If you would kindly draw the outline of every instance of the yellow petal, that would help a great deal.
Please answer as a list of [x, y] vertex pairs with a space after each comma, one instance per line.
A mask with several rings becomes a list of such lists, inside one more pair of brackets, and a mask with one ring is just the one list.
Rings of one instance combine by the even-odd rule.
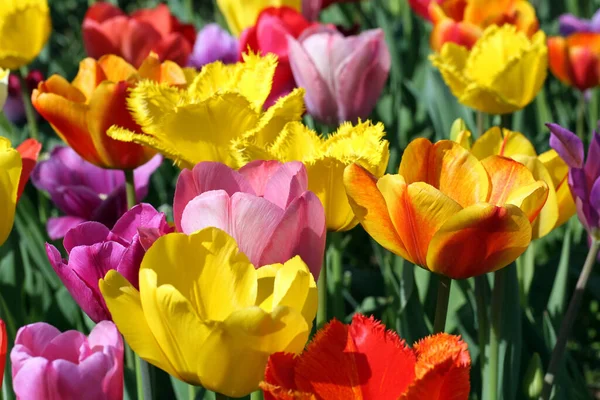
[[110, 270], [105, 277], [99, 281], [99, 288], [115, 323], [118, 329], [123, 335], [125, 340], [140, 357], [154, 365], [164, 370], [171, 375], [180, 379], [182, 379], [163, 351], [160, 344], [156, 339], [147, 322], [141, 302], [139, 292], [121, 275], [115, 270]]
[[491, 185], [491, 189], [488, 200], [489, 203], [500, 206], [504, 204], [511, 194], [515, 191], [523, 187], [534, 184], [536, 182], [531, 172], [522, 164], [512, 159], [500, 156], [489, 156], [481, 162], [488, 173]]
[[272, 307], [283, 306], [301, 310], [307, 324], [311, 325], [316, 315], [317, 307], [317, 290], [315, 281], [313, 276], [306, 265], [298, 255], [285, 263], [279, 268], [276, 274], [273, 285], [273, 296]]
[[286, 124], [269, 150], [274, 154], [276, 158], [284, 162], [291, 161], [312, 161], [318, 157], [325, 142], [314, 132], [300, 122], [291, 122]]
[[237, 36], [245, 29], [255, 25], [259, 13], [264, 9], [271, 6], [276, 7], [287, 6], [295, 9], [301, 12], [301, 0], [245, 0], [243, 6], [236, 0], [217, 0], [217, 4], [226, 20], [231, 32]]
[[9, 140], [0, 136], [0, 246], [4, 243], [9, 235], [13, 225], [17, 199], [18, 186], [22, 169], [22, 161], [18, 151], [12, 148]]
[[464, 72], [469, 55], [469, 51], [464, 47], [447, 41], [443, 46], [440, 53], [432, 55], [429, 58], [434, 66], [438, 68], [444, 80], [454, 96], [460, 99], [467, 88], [469, 81], [464, 74]]
[[499, 128], [500, 127], [492, 127], [476, 140], [471, 150], [473, 155], [480, 160], [492, 155], [499, 155], [507, 157], [512, 157], [515, 155], [536, 156], [537, 154], [534, 147], [528, 139], [521, 133]]

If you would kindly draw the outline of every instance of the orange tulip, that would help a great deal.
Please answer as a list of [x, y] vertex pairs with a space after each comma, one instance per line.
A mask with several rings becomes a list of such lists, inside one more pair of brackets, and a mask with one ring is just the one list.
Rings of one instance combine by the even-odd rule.
[[186, 78], [183, 70], [173, 62], [167, 61], [161, 64], [157, 56], [152, 54], [144, 62], [138, 70], [118, 56], [108, 55], [96, 60], [88, 57], [81, 62], [78, 74], [72, 83], [57, 75], [53, 75], [46, 81], [41, 82], [32, 94], [32, 101], [35, 108], [52, 126], [58, 135], [84, 159], [102, 168], [133, 169], [149, 161], [155, 154], [155, 150], [136, 144], [117, 141], [107, 136], [106, 131], [115, 124], [141, 134], [141, 127], [133, 120], [126, 103], [129, 92], [139, 81], [148, 79], [153, 81], [175, 85], [186, 85]]
[[564, 83], [583, 91], [600, 85], [600, 33], [586, 33], [575, 33], [565, 38], [561, 37], [550, 37], [548, 40], [548, 47], [549, 63], [550, 69], [555, 76]]
[[518, 31], [522, 31], [530, 37], [537, 31], [539, 26], [534, 9], [528, 0], [498, 0], [494, 1], [484, 0], [446, 0], [439, 2], [431, 2], [428, 7], [429, 17], [434, 26], [430, 39], [430, 47], [439, 53], [444, 43], [451, 42], [461, 45], [469, 49], [473, 46], [486, 28], [491, 25], [500, 25], [508, 24], [515, 25]]
[[511, 159], [495, 155], [480, 161], [460, 144], [445, 140], [432, 144], [429, 140], [420, 138], [410, 143], [403, 156], [398, 175], [386, 175], [378, 179], [356, 164], [347, 167], [344, 174], [344, 183], [354, 213], [368, 233], [385, 248], [426, 269], [455, 279], [468, 278], [500, 269], [511, 263], [527, 249], [532, 237], [532, 224], [546, 202], [548, 187], [544, 181], [534, 179], [532, 173], [523, 165]]

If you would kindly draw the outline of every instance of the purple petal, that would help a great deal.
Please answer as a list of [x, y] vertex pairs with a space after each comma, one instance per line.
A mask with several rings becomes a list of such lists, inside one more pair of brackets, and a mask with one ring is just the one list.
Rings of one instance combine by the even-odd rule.
[[559, 31], [561, 36], [568, 36], [574, 33], [583, 32], [587, 32], [591, 31], [591, 23], [587, 20], [578, 18], [571, 14], [564, 14], [559, 17]]
[[596, 179], [596, 180], [593, 184], [590, 194], [590, 198], [589, 200], [590, 206], [598, 212], [600, 212], [600, 177]]
[[166, 219], [164, 213], [159, 213], [151, 204], [143, 203], [135, 206], [124, 214], [116, 223], [112, 229], [112, 233], [121, 237], [130, 243], [133, 241], [134, 236], [138, 234], [138, 228], [142, 227], [155, 228], [160, 228], [167, 225]]
[[62, 238], [66, 235], [68, 231], [76, 227], [81, 223], [85, 222], [85, 219], [79, 217], [67, 216], [62, 217], [53, 217], [49, 218], [46, 228], [48, 233], [49, 238], [52, 240], [57, 240]]
[[161, 155], [157, 154], [151, 159], [146, 163], [139, 167], [134, 170], [134, 183], [135, 183], [137, 202], [141, 201], [147, 196], [149, 184], [150, 179], [153, 173], [159, 168], [162, 163], [163, 159]]
[[573, 196], [577, 197], [583, 200], [583, 201], [587, 201], [588, 197], [588, 185], [586, 176], [584, 170], [576, 168], [569, 171], [568, 182], [572, 192]]
[[189, 60], [189, 65], [200, 70], [205, 65], [217, 61], [221, 61], [226, 64], [234, 63], [237, 61], [239, 53], [239, 45], [237, 40], [226, 31], [222, 29], [217, 23], [212, 23], [207, 25], [198, 33], [192, 53]]
[[83, 218], [87, 218], [102, 204], [102, 200], [97, 193], [96, 193], [89, 188], [84, 186], [60, 186], [50, 193], [52, 200], [59, 209], [66, 214]]
[[600, 175], [600, 136], [598, 133], [594, 132], [593, 138], [591, 142], [588, 150], [588, 154], [586, 159], [586, 163], [584, 168], [587, 179], [588, 185], [591, 186], [596, 180]]
[[550, 145], [571, 168], [582, 168], [584, 160], [584, 149], [582, 141], [572, 132], [554, 123], [549, 123], [545, 125], [550, 129], [551, 134], [550, 141]]
[[598, 9], [594, 14], [591, 20], [591, 31], [596, 33], [600, 33], [600, 9]]
[[69, 266], [94, 292], [98, 292], [98, 281], [105, 276], [108, 271], [112, 269], [117, 270], [125, 253], [127, 248], [116, 242], [111, 241], [109, 242], [99, 243], [89, 246], [79, 246], [72, 249], [69, 256]]
[[88, 246], [105, 241], [109, 238], [110, 230], [105, 226], [97, 222], [85, 222], [70, 230], [65, 236], [63, 244], [67, 253], [71, 253], [73, 248], [79, 246]]
[[114, 189], [93, 213], [90, 217], [90, 220], [97, 221], [109, 227], [113, 227], [116, 222], [128, 209], [127, 205], [126, 190], [124, 184]]

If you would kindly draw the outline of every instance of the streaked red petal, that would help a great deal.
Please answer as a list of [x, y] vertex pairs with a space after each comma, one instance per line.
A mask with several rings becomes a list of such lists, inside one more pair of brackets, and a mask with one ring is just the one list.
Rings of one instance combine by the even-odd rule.
[[24, 190], [26, 184], [29, 179], [29, 177], [36, 164], [39, 154], [41, 150], [42, 146], [37, 140], [31, 139], [27, 139], [15, 149], [20, 153], [22, 161], [22, 170], [19, 182], [19, 185], [17, 199], [19, 199]]

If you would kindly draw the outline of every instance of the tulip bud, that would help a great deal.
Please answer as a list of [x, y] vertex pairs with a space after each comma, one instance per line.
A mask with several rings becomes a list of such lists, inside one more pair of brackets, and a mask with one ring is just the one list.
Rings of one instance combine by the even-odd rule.
[[534, 353], [530, 361], [526, 371], [523, 383], [523, 390], [525, 398], [530, 399], [537, 399], [540, 395], [542, 390], [543, 384], [543, 372], [540, 357], [538, 353]]

